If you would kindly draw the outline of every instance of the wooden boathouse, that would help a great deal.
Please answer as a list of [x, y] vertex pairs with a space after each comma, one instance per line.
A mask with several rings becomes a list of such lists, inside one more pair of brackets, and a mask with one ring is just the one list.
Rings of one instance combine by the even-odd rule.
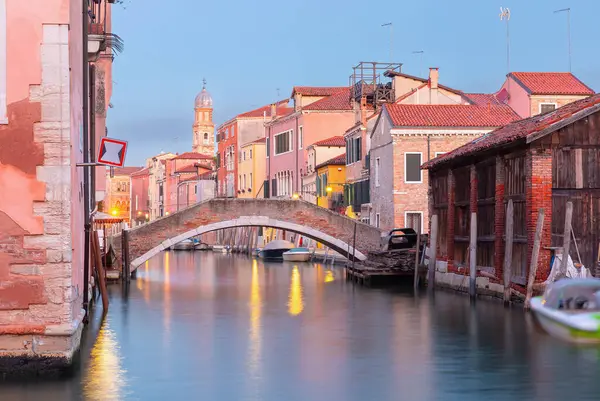
[[[509, 202], [512, 210], [512, 256], [510, 266], [510, 287], [520, 293], [525, 291], [534, 245], [539, 211], [544, 208], [545, 222], [541, 231], [536, 279], [538, 283], [547, 279], [551, 268], [552, 252], [563, 246], [567, 203], [573, 204], [571, 227], [574, 239], [568, 251], [574, 262], [579, 262], [600, 277], [598, 264], [600, 241], [600, 95], [595, 95], [544, 114], [511, 123], [448, 153], [434, 159], [421, 167], [429, 171], [429, 216], [437, 215], [437, 245], [436, 281], [446, 274], [469, 276], [471, 265], [476, 267], [477, 277], [487, 277], [490, 284], [505, 286], [504, 271], [506, 252], [506, 218]], [[471, 236], [471, 227], [476, 227], [475, 233]], [[477, 219], [472, 226], [471, 217]]]

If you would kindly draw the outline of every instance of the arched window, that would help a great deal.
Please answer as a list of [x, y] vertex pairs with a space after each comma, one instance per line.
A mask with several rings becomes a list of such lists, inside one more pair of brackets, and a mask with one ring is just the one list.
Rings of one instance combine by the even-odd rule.
[[208, 133], [204, 133], [204, 144], [207, 145], [209, 144], [209, 137]]

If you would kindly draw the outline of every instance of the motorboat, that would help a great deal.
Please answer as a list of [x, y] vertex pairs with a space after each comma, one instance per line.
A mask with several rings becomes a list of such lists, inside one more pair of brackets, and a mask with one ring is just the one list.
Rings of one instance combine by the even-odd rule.
[[173, 251], [174, 250], [193, 250], [194, 248], [194, 244], [193, 240], [189, 239], [186, 239], [172, 246]]
[[600, 279], [592, 278], [564, 278], [548, 285], [543, 295], [531, 299], [531, 308], [540, 324], [549, 334], [566, 341], [577, 343], [600, 343]]
[[284, 261], [301, 262], [306, 262], [310, 259], [311, 253], [309, 249], [302, 247], [297, 247], [299, 248], [294, 248], [286, 252], [284, 252], [282, 256]]
[[294, 244], [288, 241], [282, 240], [275, 240], [268, 243], [259, 253], [259, 257], [266, 260], [283, 260], [283, 253], [284, 253], [296, 247]]

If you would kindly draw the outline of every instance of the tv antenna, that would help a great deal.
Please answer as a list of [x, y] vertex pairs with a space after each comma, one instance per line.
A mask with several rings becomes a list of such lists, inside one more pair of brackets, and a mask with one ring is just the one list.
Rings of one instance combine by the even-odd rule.
[[506, 8], [500, 7], [500, 20], [506, 20], [506, 24], [507, 46], [507, 74], [510, 73], [510, 45], [509, 26], [509, 22], [511, 14], [509, 8]]
[[389, 54], [390, 59], [389, 62], [392, 63], [393, 63], [393, 23], [391, 22], [380, 25], [383, 27], [389, 26], [390, 36], [390, 44]]
[[417, 51], [413, 51], [412, 54], [420, 54], [420, 60], [419, 73], [422, 78], [424, 78], [423, 71], [423, 56], [424, 52], [423, 50], [419, 50]]
[[555, 15], [557, 13], [566, 12], [567, 14], [567, 27], [568, 43], [568, 47], [569, 67], [569, 72], [573, 71], [572, 70], [571, 59], [571, 41], [570, 14], [570, 8], [564, 8], [566, 9], [562, 9], [554, 11]]

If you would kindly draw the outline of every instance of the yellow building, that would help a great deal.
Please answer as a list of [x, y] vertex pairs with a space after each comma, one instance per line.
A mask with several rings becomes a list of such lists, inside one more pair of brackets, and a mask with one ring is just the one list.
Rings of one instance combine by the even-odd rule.
[[344, 153], [316, 166], [317, 173], [316, 184], [316, 189], [317, 205], [332, 210], [342, 213], [344, 202], [343, 197], [344, 189], [344, 185], [346, 177], [346, 154]]
[[131, 174], [142, 169], [142, 167], [124, 167], [120, 168], [114, 168], [114, 176], [110, 177], [110, 169], [106, 169], [106, 181], [107, 181], [105, 198], [103, 202], [104, 206], [103, 212], [119, 218], [123, 218], [126, 222], [130, 222], [130, 191], [131, 193], [130, 178]]
[[238, 159], [238, 184], [239, 192], [237, 195], [238, 198], [263, 198], [263, 184], [266, 176], [265, 149], [265, 138], [260, 139], [246, 144], [240, 147], [240, 153]]

